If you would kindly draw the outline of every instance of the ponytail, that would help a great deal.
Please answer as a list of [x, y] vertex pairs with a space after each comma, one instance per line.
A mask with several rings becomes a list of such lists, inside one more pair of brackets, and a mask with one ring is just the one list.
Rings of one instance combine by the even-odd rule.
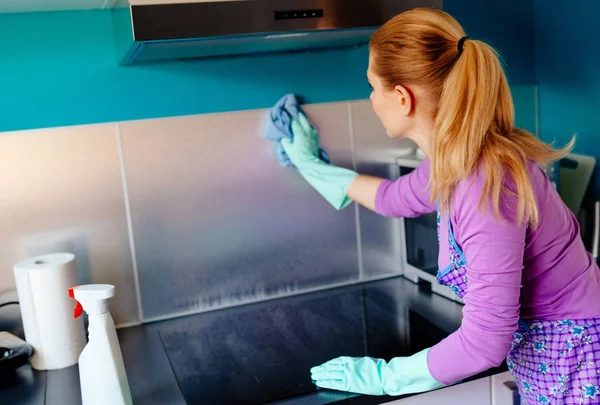
[[572, 145], [562, 150], [557, 151], [525, 131], [514, 127], [514, 107], [509, 87], [496, 52], [488, 45], [479, 41], [466, 40], [461, 53], [444, 82], [435, 123], [435, 131], [432, 137], [432, 173], [431, 178], [432, 198], [437, 199], [446, 210], [450, 207], [452, 193], [458, 181], [465, 179], [478, 169], [482, 171], [484, 186], [479, 202], [480, 208], [485, 208], [486, 202], [490, 201], [495, 216], [500, 217], [499, 202], [506, 178], [510, 178], [514, 184], [517, 198], [516, 216], [518, 224], [526, 223], [535, 227], [539, 221], [537, 205], [527, 166], [529, 160], [543, 164], [559, 159], [567, 153]]
[[[516, 222], [536, 227], [539, 221], [539, 214], [533, 188], [528, 171], [528, 161], [545, 165], [566, 155], [573, 146], [574, 140], [561, 150], [554, 149], [529, 133], [514, 126], [514, 106], [508, 83], [497, 54], [489, 45], [479, 41], [467, 39], [461, 25], [445, 12], [433, 9], [414, 9], [397, 16], [384, 25], [372, 38], [371, 45], [376, 72], [391, 89], [398, 84], [420, 85], [427, 89], [436, 101], [434, 133], [430, 137], [430, 154], [431, 172], [430, 177], [431, 197], [444, 212], [450, 209], [453, 193], [459, 182], [480, 171], [485, 181], [479, 204], [481, 210], [491, 206], [496, 218], [500, 217], [500, 199], [503, 192], [513, 193], [517, 197]], [[514, 185], [514, 190], [509, 192], [504, 183], [508, 177]]]

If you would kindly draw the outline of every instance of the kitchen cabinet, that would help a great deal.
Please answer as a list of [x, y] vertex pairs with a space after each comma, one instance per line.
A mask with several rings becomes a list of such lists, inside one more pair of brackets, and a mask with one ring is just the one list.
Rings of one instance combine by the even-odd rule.
[[490, 401], [491, 395], [491, 391], [490, 376], [469, 382], [408, 398], [403, 399], [389, 403], [389, 405], [430, 405], [434, 404], [455, 405], [492, 405]]
[[430, 405], [434, 404], [455, 405], [511, 405], [518, 404], [513, 397], [514, 391], [505, 385], [505, 383], [515, 382], [511, 372], [505, 372], [488, 377], [483, 378], [470, 382], [454, 386], [389, 403], [389, 405]]

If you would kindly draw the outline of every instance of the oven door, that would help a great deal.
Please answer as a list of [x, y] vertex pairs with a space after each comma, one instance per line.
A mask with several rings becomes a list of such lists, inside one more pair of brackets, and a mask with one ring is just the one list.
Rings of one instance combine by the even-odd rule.
[[[404, 241], [403, 245], [404, 273], [406, 278], [416, 283], [424, 283], [428, 284], [433, 292], [455, 301], [462, 302], [464, 301], [454, 294], [448, 287], [439, 285], [436, 278], [438, 270], [439, 245], [437, 237], [437, 214], [434, 212], [414, 218], [402, 218], [402, 233]], [[421, 162], [418, 160], [403, 159], [398, 161], [401, 176], [408, 174], [414, 170]]]

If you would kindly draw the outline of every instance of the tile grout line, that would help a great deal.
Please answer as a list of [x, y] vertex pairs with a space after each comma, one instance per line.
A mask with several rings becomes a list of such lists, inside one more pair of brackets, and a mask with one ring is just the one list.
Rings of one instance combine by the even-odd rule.
[[[392, 238], [394, 242], [394, 255], [399, 259], [398, 263], [400, 271], [400, 274], [405, 274], [405, 264], [406, 260], [405, 245], [405, 235], [404, 220], [401, 218], [393, 218], [391, 222], [392, 230]], [[395, 163], [393, 173], [394, 180], [398, 179], [401, 176], [400, 165]]]
[[122, 329], [126, 329], [128, 328], [141, 326], [143, 323], [140, 321], [132, 321], [130, 322], [126, 322], [115, 324], [115, 328], [118, 330]]
[[121, 127], [120, 123], [116, 123], [117, 140], [122, 180], [122, 184], [123, 190], [129, 241], [132, 263], [135, 289], [137, 308], [138, 321], [143, 323], [144, 317], [141, 299], [141, 293], [140, 288], [139, 275], [135, 245], [135, 240], [132, 221], [131, 210], [124, 157], [122, 141]]
[[350, 136], [350, 142], [352, 154], [352, 160], [353, 170], [357, 171], [357, 166], [355, 150], [354, 129], [353, 118], [352, 105], [351, 101], [347, 103], [348, 115], [349, 128]]
[[[357, 254], [359, 270], [359, 280], [364, 280], [364, 270], [362, 250], [362, 241], [360, 221], [360, 208], [358, 203], [354, 203], [355, 219], [356, 226], [357, 248]], [[352, 160], [353, 170], [357, 171], [356, 152], [355, 147], [354, 132], [354, 128], [352, 106], [352, 102], [347, 103], [348, 114], [349, 130], [351, 151], [352, 155]]]
[[355, 220], [356, 224], [357, 244], [357, 253], [359, 268], [359, 280], [364, 280], [365, 277], [364, 272], [363, 258], [362, 251], [362, 239], [360, 221], [360, 208], [358, 204], [359, 203], [355, 203]]

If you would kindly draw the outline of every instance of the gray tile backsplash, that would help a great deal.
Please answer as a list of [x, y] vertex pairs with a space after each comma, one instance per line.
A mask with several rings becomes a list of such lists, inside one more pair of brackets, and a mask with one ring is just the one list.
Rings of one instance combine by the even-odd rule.
[[[246, 111], [6, 133], [0, 134], [0, 279], [0, 294], [15, 287], [12, 269], [15, 262], [40, 253], [68, 251], [76, 254], [80, 282], [111, 283], [118, 287], [111, 308], [117, 324], [158, 319], [397, 274], [402, 272], [402, 239], [400, 221], [383, 218], [363, 208], [351, 206], [338, 213], [291, 168], [282, 168], [273, 160], [272, 145], [260, 137], [266, 110]], [[405, 147], [415, 147], [411, 142], [387, 137], [368, 100], [304, 106], [334, 164], [354, 168], [361, 173], [393, 179], [399, 175], [396, 160]], [[522, 122], [530, 121], [535, 92], [522, 88], [517, 115]]]
[[[0, 136], [0, 177], [2, 218], [0, 237], [2, 241], [0, 292], [14, 288], [12, 265], [23, 258], [43, 253], [66, 251], [75, 253], [80, 283], [109, 283], [117, 285], [117, 296], [112, 303], [112, 312], [117, 324], [121, 325], [232, 305], [354, 282], [398, 271], [395, 240], [384, 220], [363, 220], [363, 240], [367, 244], [365, 273], [361, 274], [357, 226], [357, 206], [337, 212], [291, 168], [281, 168], [273, 159], [271, 144], [261, 138], [266, 110], [250, 111], [5, 133]], [[336, 165], [354, 168], [350, 103], [305, 105], [306, 112], [319, 130], [323, 145]], [[361, 133], [370, 125], [364, 122], [358, 126]]]
[[138, 317], [124, 205], [121, 173], [117, 145], [116, 124], [105, 124], [5, 133], [0, 136], [0, 242], [0, 291], [14, 288], [13, 266], [16, 262], [39, 254], [66, 251], [75, 253], [79, 283], [108, 283], [117, 285], [117, 296], [110, 302], [115, 322], [121, 324], [136, 321]]
[[[356, 165], [358, 173], [391, 179], [398, 178], [398, 166], [396, 161], [404, 148], [415, 148], [414, 143], [405, 139], [401, 140], [388, 138], [384, 128], [373, 111], [369, 100], [352, 102], [351, 109]], [[401, 272], [402, 268], [401, 246], [402, 248], [401, 224], [399, 219], [384, 218], [361, 206], [359, 212], [362, 259], [365, 277], [377, 277]]]
[[[336, 212], [291, 168], [281, 168], [273, 159], [270, 144], [257, 135], [266, 111], [256, 110], [224, 114], [206, 115], [122, 123], [121, 130], [144, 318], [155, 318], [237, 304], [358, 279], [359, 269], [354, 208]], [[319, 128], [323, 143], [335, 163], [347, 166], [353, 164], [347, 103], [307, 106], [307, 113]]]

